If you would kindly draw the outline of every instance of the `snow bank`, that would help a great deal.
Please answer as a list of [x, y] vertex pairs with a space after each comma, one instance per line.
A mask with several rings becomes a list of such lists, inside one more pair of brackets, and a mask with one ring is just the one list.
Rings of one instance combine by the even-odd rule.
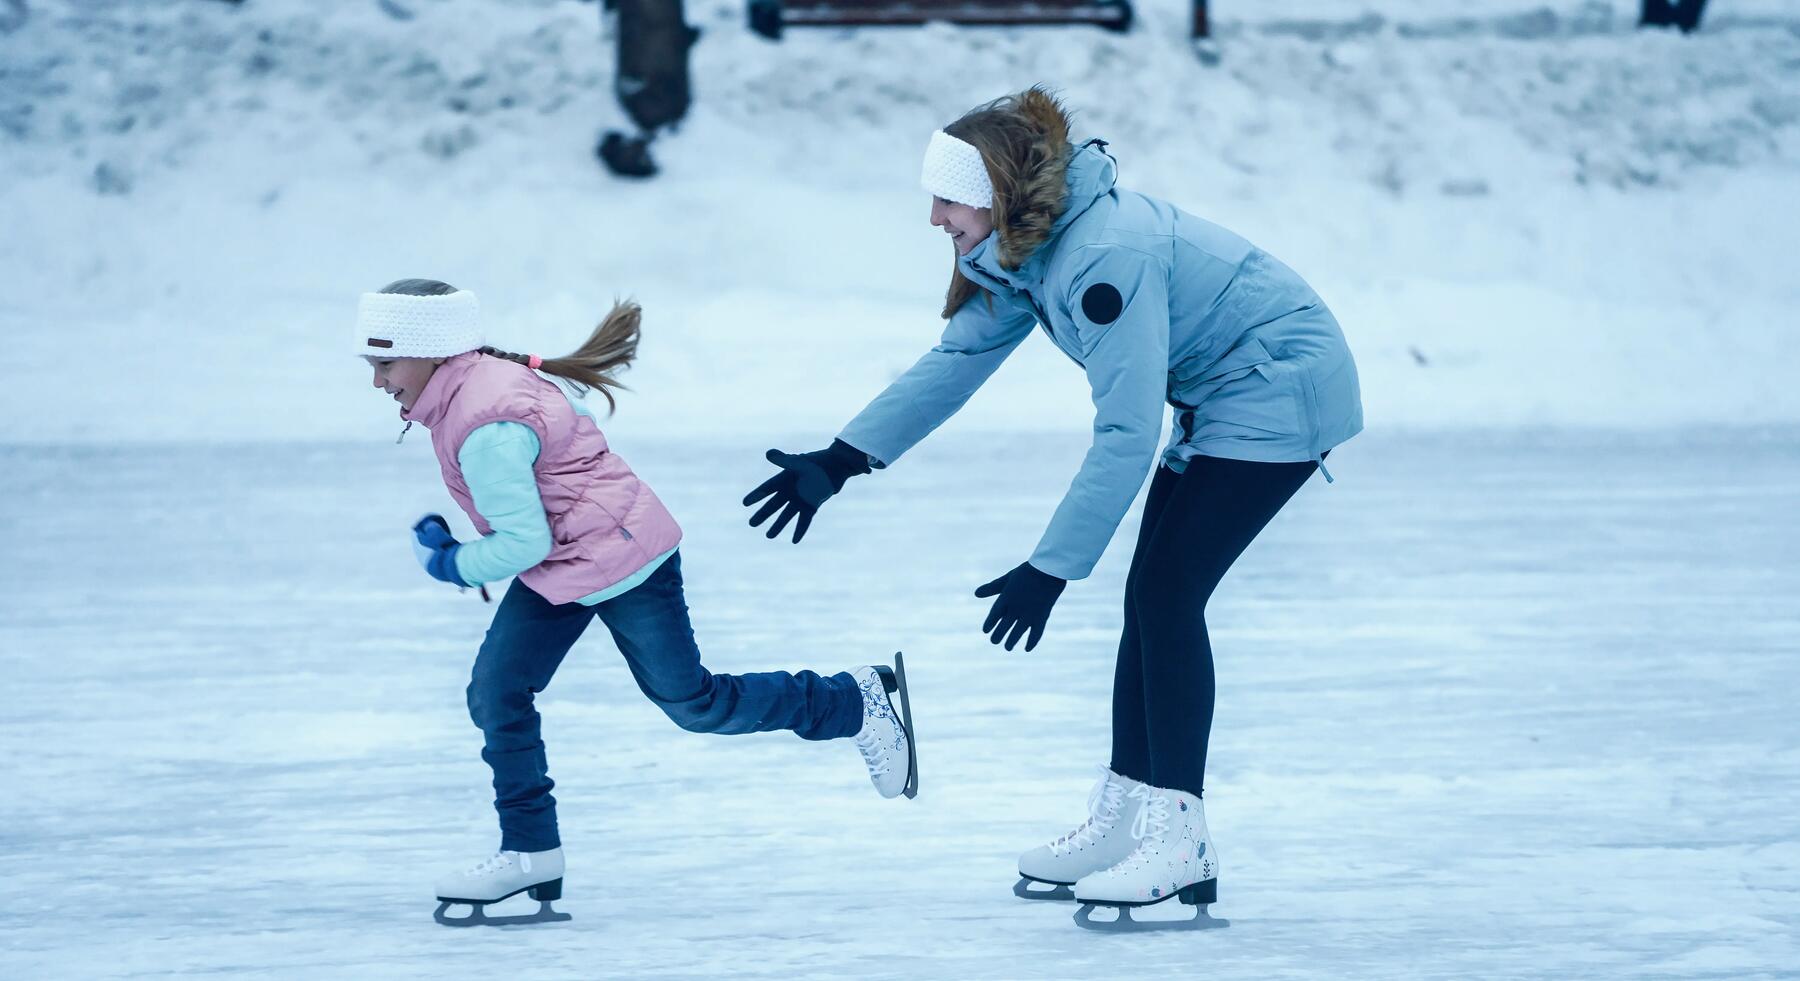
[[[739, 2], [694, 2], [696, 108], [681, 132], [656, 148], [665, 175], [644, 185], [606, 177], [589, 154], [596, 133], [619, 122], [597, 5], [566, 0], [415, 0], [317, 5], [37, 1], [0, 8], [0, 327], [12, 356], [0, 370], [1, 440], [377, 438], [398, 428], [344, 346], [356, 293], [400, 276], [436, 276], [480, 292], [497, 342], [552, 355], [576, 343], [617, 294], [647, 305], [644, 353], [618, 424], [651, 435], [829, 432], [934, 340], [949, 248], [927, 224], [915, 164], [924, 135], [976, 101], [1040, 80], [1059, 86], [1080, 113], [1078, 133], [1110, 139], [1127, 182], [1236, 229], [1306, 274], [1338, 312], [1360, 361], [1371, 426], [1690, 425], [1800, 422], [1800, 398], [1779, 371], [1800, 293], [1790, 262], [1800, 244], [1800, 22], [1776, 3], [1715, 1], [1707, 29], [1692, 37], [1631, 29], [1631, 3], [1468, 3], [1446, 18], [1425, 2], [1217, 5], [1218, 40], [1197, 49], [1186, 40], [1184, 3], [1142, 3], [1136, 29], [797, 31], [777, 45], [748, 34]], [[1082, 379], [1046, 343], [1022, 349], [955, 426], [1079, 430], [1087, 416]]]

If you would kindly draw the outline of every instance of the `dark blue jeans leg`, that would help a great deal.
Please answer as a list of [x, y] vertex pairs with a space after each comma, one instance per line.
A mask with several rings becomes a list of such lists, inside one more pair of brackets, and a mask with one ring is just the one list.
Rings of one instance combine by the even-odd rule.
[[1318, 467], [1316, 463], [1265, 463], [1196, 457], [1174, 483], [1150, 540], [1140, 543], [1126, 616], [1135, 620], [1141, 658], [1143, 727], [1149, 741], [1149, 781], [1153, 786], [1202, 795], [1215, 695], [1214, 664], [1204, 609], [1217, 585], [1252, 541]]
[[710, 673], [702, 664], [685, 602], [679, 552], [639, 586], [596, 607], [600, 619], [607, 626], [641, 690], [685, 731], [727, 734], [789, 730], [806, 739], [819, 740], [855, 735], [862, 725], [862, 695], [847, 671], [825, 677], [810, 671], [730, 675]]
[[547, 687], [560, 663], [591, 620], [594, 609], [576, 603], [552, 604], [515, 578], [501, 603], [478, 653], [467, 694], [470, 716], [485, 736], [482, 758], [492, 767], [496, 806], [502, 831], [501, 849], [531, 852], [560, 847], [554, 799], [534, 696]]

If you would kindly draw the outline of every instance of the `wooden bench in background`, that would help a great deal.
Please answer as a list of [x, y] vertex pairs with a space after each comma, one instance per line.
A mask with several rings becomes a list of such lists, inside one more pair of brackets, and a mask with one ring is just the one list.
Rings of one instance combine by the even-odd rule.
[[917, 25], [935, 21], [976, 25], [1060, 25], [1089, 24], [1123, 32], [1133, 20], [1129, 0], [749, 0], [749, 23], [755, 32], [771, 39], [779, 39], [784, 28], [824, 26], [886, 26]]

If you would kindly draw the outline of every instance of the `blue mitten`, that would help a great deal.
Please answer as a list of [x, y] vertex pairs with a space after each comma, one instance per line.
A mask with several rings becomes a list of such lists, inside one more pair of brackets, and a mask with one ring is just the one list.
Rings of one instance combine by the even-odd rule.
[[451, 534], [446, 520], [440, 514], [428, 514], [417, 521], [412, 528], [415, 553], [422, 567], [433, 578], [462, 587], [468, 587], [472, 585], [461, 578], [456, 569], [455, 556], [460, 545]]

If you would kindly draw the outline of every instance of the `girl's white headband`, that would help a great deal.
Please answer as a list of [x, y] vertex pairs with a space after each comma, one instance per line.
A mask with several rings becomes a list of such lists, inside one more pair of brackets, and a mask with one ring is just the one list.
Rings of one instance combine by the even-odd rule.
[[474, 350], [484, 345], [479, 322], [479, 306], [476, 295], [466, 289], [443, 295], [423, 296], [383, 293], [363, 293], [359, 301], [356, 328], [356, 354], [379, 358], [425, 358], [448, 357]]

